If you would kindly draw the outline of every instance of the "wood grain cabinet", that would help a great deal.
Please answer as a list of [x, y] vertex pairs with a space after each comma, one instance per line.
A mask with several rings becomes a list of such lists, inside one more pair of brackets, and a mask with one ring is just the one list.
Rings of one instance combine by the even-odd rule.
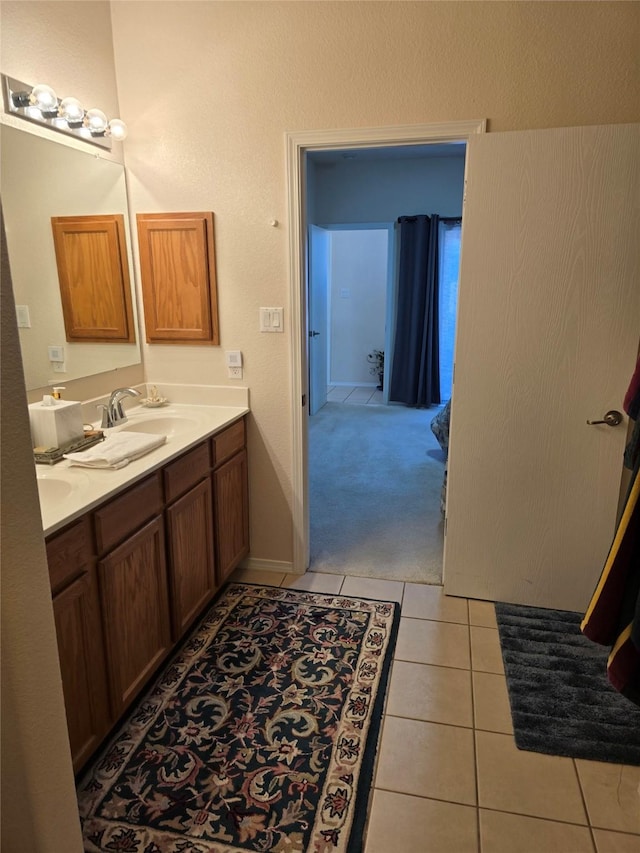
[[119, 715], [131, 702], [170, 650], [171, 638], [167, 575], [162, 517], [157, 517], [131, 536], [120, 546], [100, 560], [98, 564], [110, 686], [115, 713]]
[[165, 493], [169, 502], [166, 512], [173, 632], [174, 640], [179, 640], [214, 594], [217, 588], [214, 564], [213, 506], [210, 476], [209, 444], [205, 442], [180, 458], [165, 469]]
[[70, 742], [75, 770], [79, 772], [110, 730], [207, 605], [222, 582], [248, 551], [248, 497], [245, 423], [243, 418], [192, 448], [151, 475], [135, 483], [47, 540], [47, 553]]
[[124, 217], [120, 214], [70, 217], [52, 217], [52, 226], [66, 335], [69, 342], [131, 343], [135, 341], [135, 335], [128, 261], [125, 237]]
[[99, 559], [98, 566], [102, 611], [112, 703], [117, 716], [130, 704], [171, 648], [171, 636], [164, 526], [162, 514], [163, 502], [161, 477], [157, 472], [97, 510], [94, 515]]
[[216, 540], [216, 565], [218, 584], [222, 584], [249, 551], [248, 480], [245, 421], [241, 419], [212, 439], [214, 468], [213, 473], [213, 485]]
[[200, 344], [219, 345], [219, 340], [213, 214], [209, 212], [137, 214], [141, 279], [147, 343]]
[[110, 728], [113, 718], [109, 697], [95, 559], [92, 546], [89, 518], [87, 516], [47, 542], [47, 553], [53, 597], [53, 606], [69, 738], [74, 770], [78, 770], [95, 750]]

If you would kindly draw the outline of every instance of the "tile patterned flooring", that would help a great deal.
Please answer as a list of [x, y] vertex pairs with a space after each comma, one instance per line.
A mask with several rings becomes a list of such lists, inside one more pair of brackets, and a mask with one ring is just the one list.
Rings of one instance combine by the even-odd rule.
[[242, 569], [234, 573], [234, 580], [402, 602], [402, 617], [385, 710], [364, 853], [640, 853], [640, 768], [537, 754], [518, 750], [514, 744], [507, 691], [493, 603], [446, 597], [440, 587], [317, 573], [301, 576]]
[[383, 393], [373, 386], [328, 386], [327, 391], [327, 402], [338, 402], [352, 404], [376, 404], [378, 405], [383, 403]]

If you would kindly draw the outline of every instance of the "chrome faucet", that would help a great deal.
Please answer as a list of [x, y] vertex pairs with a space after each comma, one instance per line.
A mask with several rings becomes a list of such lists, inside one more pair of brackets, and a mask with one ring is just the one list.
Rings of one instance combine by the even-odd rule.
[[125, 396], [134, 397], [141, 396], [141, 392], [132, 388], [120, 388], [115, 390], [111, 393], [109, 401], [107, 405], [101, 404], [97, 407], [103, 409], [101, 428], [106, 429], [127, 422], [127, 418], [123, 410], [121, 401]]

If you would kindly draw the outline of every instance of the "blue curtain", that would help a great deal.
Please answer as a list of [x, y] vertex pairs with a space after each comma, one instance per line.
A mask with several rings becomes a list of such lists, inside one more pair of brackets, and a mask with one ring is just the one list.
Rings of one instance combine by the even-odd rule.
[[439, 216], [420, 215], [399, 217], [400, 235], [398, 292], [395, 336], [389, 400], [416, 407], [424, 407], [440, 404], [439, 330], [438, 289], [438, 253]]

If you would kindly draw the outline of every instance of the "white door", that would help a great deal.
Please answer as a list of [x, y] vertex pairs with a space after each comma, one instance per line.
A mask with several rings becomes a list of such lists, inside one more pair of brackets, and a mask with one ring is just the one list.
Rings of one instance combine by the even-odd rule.
[[327, 357], [327, 310], [328, 288], [329, 232], [315, 225], [310, 225], [308, 245], [309, 257], [308, 297], [309, 315], [309, 411], [312, 416], [327, 402]]
[[635, 363], [640, 331], [639, 165], [640, 161], [640, 125], [619, 125], [491, 134], [469, 139], [461, 259], [458, 325], [448, 473], [447, 530], [444, 559], [444, 584], [448, 594], [581, 611], [585, 608], [599, 576], [614, 530], [627, 426], [587, 425], [587, 420], [600, 418], [610, 409], [620, 410]]

